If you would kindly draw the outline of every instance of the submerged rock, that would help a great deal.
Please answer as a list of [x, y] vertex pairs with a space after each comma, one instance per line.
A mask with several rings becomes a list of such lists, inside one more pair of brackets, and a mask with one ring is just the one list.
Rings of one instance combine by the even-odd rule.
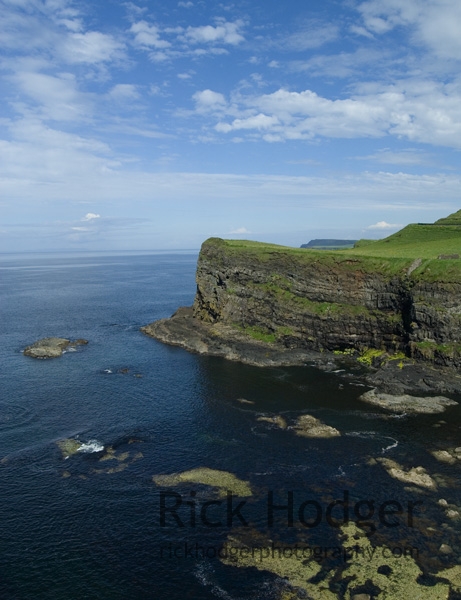
[[284, 430], [287, 429], [287, 423], [285, 419], [280, 415], [276, 415], [271, 417], [267, 416], [261, 416], [257, 418], [258, 421], [271, 423]]
[[241, 480], [229, 472], [202, 467], [183, 472], [166, 475], [154, 475], [152, 478], [157, 485], [165, 487], [171, 487], [186, 483], [193, 483], [207, 485], [218, 489], [220, 496], [226, 497], [227, 491], [231, 491], [236, 496], [244, 497], [253, 495], [249, 482]]
[[67, 439], [58, 440], [56, 443], [60, 450], [64, 459], [68, 458], [72, 455], [78, 452], [82, 445], [81, 441], [74, 439], [71, 438]]
[[254, 405], [255, 404], [254, 401], [248, 400], [244, 398], [238, 398], [237, 401], [242, 404]]
[[304, 437], [321, 438], [327, 438], [341, 436], [340, 432], [335, 428], [325, 424], [311, 415], [306, 414], [299, 416], [294, 427], [296, 435]]
[[78, 452], [85, 454], [98, 453], [103, 451], [104, 447], [101, 443], [96, 440], [90, 440], [87, 442], [83, 442], [77, 439], [68, 438], [66, 439], [58, 440], [56, 443], [62, 452], [63, 458], [67, 458]]
[[407, 394], [399, 395], [394, 395], [383, 393], [379, 393], [374, 389], [366, 392], [360, 396], [361, 400], [370, 404], [381, 407], [392, 412], [403, 412], [415, 414], [421, 413], [430, 414], [434, 414], [444, 412], [446, 407], [459, 404], [457, 402], [443, 396], [429, 397], [421, 397], [411, 396]]
[[42, 359], [60, 357], [67, 348], [73, 348], [78, 345], [84, 345], [88, 344], [88, 341], [83, 339], [78, 339], [72, 342], [64, 338], [51, 337], [47, 338], [43, 338], [28, 346], [24, 350], [24, 355]]

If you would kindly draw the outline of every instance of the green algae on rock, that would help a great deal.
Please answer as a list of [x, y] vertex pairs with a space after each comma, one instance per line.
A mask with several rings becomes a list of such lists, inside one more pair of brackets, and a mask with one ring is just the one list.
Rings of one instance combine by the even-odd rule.
[[204, 467], [200, 467], [188, 471], [166, 475], [155, 475], [151, 478], [158, 486], [167, 487], [173, 487], [185, 483], [193, 483], [205, 485], [218, 489], [220, 497], [226, 497], [227, 491], [231, 491], [234, 495], [242, 497], [251, 496], [252, 492], [249, 482], [241, 480], [229, 472], [212, 469]]
[[[447, 600], [452, 596], [452, 592], [458, 592], [461, 585], [461, 566], [456, 566], [442, 571], [436, 574], [437, 580], [435, 585], [427, 586], [419, 584], [419, 579], [423, 574], [415, 559], [418, 553], [416, 548], [400, 548], [398, 553], [395, 548], [383, 545], [374, 547], [367, 536], [354, 522], [341, 526], [342, 540], [338, 548], [332, 548], [342, 560], [341, 564], [326, 571], [314, 557], [313, 548], [298, 544], [292, 547], [286, 546], [279, 552], [271, 540], [267, 540], [267, 546], [250, 546], [234, 536], [229, 536], [221, 552], [221, 560], [224, 564], [242, 568], [252, 568], [272, 573], [285, 579], [290, 588], [281, 593], [280, 599], [308, 597], [314, 600], [337, 600], [341, 598], [353, 598], [357, 595], [369, 593], [371, 597], [381, 600], [393, 600], [407, 598], [418, 598], [418, 600]], [[341, 588], [341, 594], [336, 592]]]
[[[290, 587], [305, 590], [311, 598], [326, 600], [337, 600], [337, 596], [329, 590], [328, 582], [313, 583], [309, 581], [319, 574], [322, 569], [321, 565], [313, 560], [306, 560], [302, 553], [296, 553], [294, 547], [292, 552], [285, 552], [281, 554], [273, 552], [270, 540], [267, 546], [248, 546], [236, 537], [229, 536], [221, 552], [221, 560], [224, 564], [244, 568], [253, 567], [261, 571], [267, 571], [285, 579]], [[333, 572], [330, 572], [328, 577], [332, 578]]]

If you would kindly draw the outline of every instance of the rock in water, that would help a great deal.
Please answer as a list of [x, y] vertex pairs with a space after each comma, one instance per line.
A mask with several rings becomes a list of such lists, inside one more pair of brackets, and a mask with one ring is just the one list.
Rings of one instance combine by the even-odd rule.
[[455, 406], [458, 402], [442, 396], [430, 397], [421, 397], [411, 396], [407, 394], [399, 395], [395, 395], [380, 393], [373, 389], [361, 395], [360, 399], [370, 404], [376, 405], [393, 412], [404, 412], [414, 414], [422, 413], [433, 414], [444, 412], [447, 406]]
[[74, 347], [77, 345], [85, 345], [89, 342], [83, 339], [79, 339], [73, 342], [64, 338], [50, 337], [41, 339], [26, 347], [24, 351], [24, 355], [36, 358], [40, 358], [44, 359], [57, 357], [61, 356], [65, 349], [69, 347]]

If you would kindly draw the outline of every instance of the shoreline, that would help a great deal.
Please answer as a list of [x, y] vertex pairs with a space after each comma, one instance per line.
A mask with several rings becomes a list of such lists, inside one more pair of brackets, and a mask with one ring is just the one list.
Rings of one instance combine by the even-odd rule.
[[[311, 366], [330, 371], [345, 369], [345, 373], [338, 373], [338, 377], [350, 377], [350, 370], [358, 365], [357, 360], [351, 357], [339, 356], [329, 351], [321, 352], [296, 348], [288, 348], [274, 342], [267, 342], [256, 340], [230, 326], [219, 323], [206, 323], [194, 317], [192, 307], [181, 307], [171, 317], [159, 320], [142, 327], [141, 331], [147, 335], [166, 344], [181, 347], [191, 352], [204, 355], [221, 357], [230, 360], [261, 367], [296, 366]], [[362, 367], [362, 372], [353, 374], [371, 388], [375, 388], [380, 393], [397, 395], [404, 394], [461, 394], [461, 376], [455, 370], [419, 362], [408, 358], [400, 365], [394, 360], [390, 360], [378, 368]]]

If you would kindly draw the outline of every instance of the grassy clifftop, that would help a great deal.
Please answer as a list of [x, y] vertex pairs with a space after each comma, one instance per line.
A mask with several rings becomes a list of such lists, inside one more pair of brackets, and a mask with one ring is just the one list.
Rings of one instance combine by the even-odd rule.
[[224, 247], [227, 253], [232, 254], [236, 253], [250, 256], [263, 262], [277, 257], [284, 260], [304, 263], [313, 261], [327, 267], [341, 267], [347, 270], [360, 270], [367, 273], [378, 272], [384, 275], [405, 275], [418, 258], [421, 264], [411, 272], [411, 277], [418, 280], [433, 281], [461, 282], [461, 258], [454, 257], [455, 254], [461, 256], [461, 210], [451, 215], [432, 224], [411, 224], [394, 234], [382, 240], [360, 240], [353, 249], [341, 249], [330, 251], [291, 247], [245, 240], [223, 240], [216, 238], [209, 239], [205, 244]]

